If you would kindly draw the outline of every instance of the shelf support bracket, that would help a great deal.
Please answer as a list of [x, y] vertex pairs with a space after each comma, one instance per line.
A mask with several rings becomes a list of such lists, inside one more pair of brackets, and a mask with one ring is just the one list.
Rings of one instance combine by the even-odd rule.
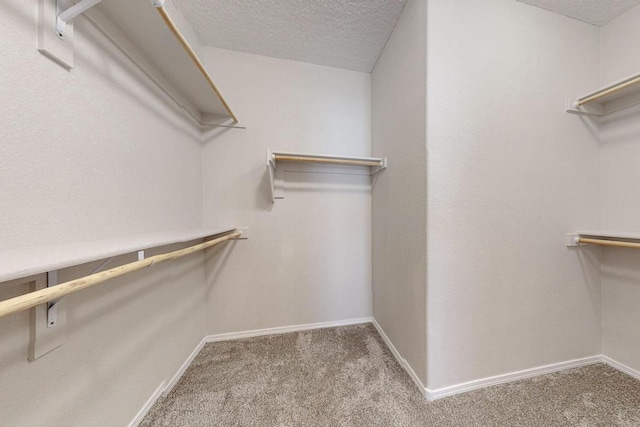
[[267, 167], [269, 176], [271, 193], [272, 203], [275, 203], [276, 199], [284, 199], [284, 182], [283, 171], [277, 172], [277, 163], [275, 157], [270, 149], [267, 149]]
[[[67, 24], [79, 15], [101, 2], [103, 0], [81, 0], [81, 1], [68, 8], [57, 15], [56, 24], [56, 33], [60, 39], [64, 39], [65, 28]], [[60, 0], [56, 1], [60, 3]]]
[[[55, 326], [58, 316], [58, 304], [61, 300], [59, 299], [47, 303], [47, 328], [51, 328]], [[47, 287], [52, 287], [58, 285], [57, 271], [48, 271], [47, 274]]]

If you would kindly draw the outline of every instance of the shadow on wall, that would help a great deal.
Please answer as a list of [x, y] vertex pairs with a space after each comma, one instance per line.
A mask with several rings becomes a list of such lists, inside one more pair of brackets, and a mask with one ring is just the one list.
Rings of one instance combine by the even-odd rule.
[[209, 298], [211, 289], [214, 287], [230, 256], [238, 241], [236, 240], [232, 240], [227, 244], [215, 246], [205, 250], [205, 263], [206, 267], [205, 272], [205, 294]]
[[[4, 377], [4, 373], [16, 368], [18, 364], [26, 360], [28, 356], [29, 329], [29, 311], [22, 311], [11, 315], [0, 318], [0, 383], [5, 384]], [[0, 301], [5, 300], [22, 295], [29, 292], [29, 282], [33, 279], [23, 282], [15, 281], [0, 284]]]
[[15, 2], [16, 4], [20, 4], [25, 9], [20, 9], [14, 6], [11, 2], [4, 1], [0, 3], [0, 9], [2, 16], [12, 16], [17, 18], [22, 21], [27, 25], [32, 26], [35, 35], [35, 33], [37, 26], [37, 18], [35, 13], [33, 13], [34, 9], [32, 2]]
[[578, 252], [577, 253], [584, 279], [589, 288], [593, 307], [599, 310], [600, 304], [601, 287], [600, 276], [599, 274], [602, 255], [601, 248], [597, 247], [576, 247], [568, 249]]
[[640, 251], [635, 251], [631, 249], [623, 248], [605, 248], [604, 250], [608, 252], [602, 265], [602, 276], [613, 279], [617, 281], [640, 286], [640, 269], [637, 268], [640, 263]]
[[640, 133], [640, 121], [637, 119], [640, 112], [640, 105], [631, 108], [627, 109], [606, 116], [602, 118], [602, 134], [606, 134], [606, 138], [603, 138], [603, 143], [608, 144], [625, 143], [630, 144], [631, 142], [636, 143], [637, 137]]
[[202, 138], [203, 144], [205, 144], [213, 141], [227, 132], [233, 130], [238, 131], [243, 129], [235, 129], [227, 127], [204, 127], [202, 131]]
[[271, 212], [274, 208], [275, 204], [271, 197], [271, 184], [269, 174], [268, 167], [265, 163], [262, 167], [256, 168], [257, 171], [262, 170], [262, 179], [259, 186], [257, 187], [256, 202], [260, 210], [267, 211]]
[[600, 141], [600, 133], [598, 125], [596, 120], [594, 120], [588, 117], [578, 115], [577, 117], [578, 117], [585, 127], [589, 132], [594, 141]]
[[[92, 24], [86, 20], [80, 19], [75, 24], [77, 29], [81, 30], [82, 36], [95, 48], [100, 51], [100, 63], [93, 63], [89, 57], [79, 54], [82, 50], [75, 47], [76, 62], [78, 68], [85, 66], [94, 71], [95, 75], [104, 80], [110, 82], [109, 89], [113, 91], [117, 90], [120, 94], [132, 100], [149, 111], [160, 121], [164, 124], [172, 126], [178, 132], [182, 133], [192, 141], [201, 141], [198, 125], [192, 119], [187, 112], [180, 108], [148, 78], [108, 40], [106, 40]], [[117, 77], [118, 71], [113, 65], [119, 66], [130, 77], [136, 81], [134, 85]], [[166, 109], [159, 108], [159, 104], [149, 101], [138, 95], [142, 89], [167, 107]], [[90, 117], [100, 117], [103, 121], [105, 117], [102, 111], [97, 111], [95, 115]], [[114, 114], [114, 119], [121, 120], [118, 116]], [[182, 145], [185, 141], [179, 141]]]
[[[202, 270], [198, 268], [202, 260], [202, 256], [191, 256], [135, 272], [67, 297], [68, 334], [66, 342], [61, 347], [33, 362], [26, 362], [26, 345], [15, 355], [15, 347], [8, 359], [3, 356], [0, 368], [0, 378], [11, 380], [11, 375], [22, 375], [26, 382], [34, 383], [35, 377], [50, 367], [59, 366], [60, 358], [71, 358], [74, 372], [65, 376], [65, 384], [57, 391], [55, 399], [36, 400], [7, 395], [2, 398], [8, 401], [14, 399], [17, 408], [20, 400], [20, 411], [13, 414], [6, 414], [5, 423], [19, 425], [31, 411], [53, 415], [47, 422], [52, 425], [69, 425], [68, 413], [80, 402], [95, 408], [84, 407], [84, 413], [100, 413], [104, 411], [104, 395], [116, 393], [121, 401], [132, 398], [121, 391], [130, 386], [130, 373], [147, 369], [148, 364], [165, 351], [166, 343], [174, 339], [167, 331], [184, 336], [184, 330], [191, 327], [198, 307], [203, 305], [203, 290], [200, 285]], [[86, 273], [87, 267], [94, 268], [96, 262], [60, 271], [64, 276], [77, 277]], [[26, 344], [28, 325], [21, 320], [10, 332], [19, 328]], [[3, 332], [0, 336], [4, 350], [7, 337]], [[118, 257], [119, 263], [129, 261], [130, 256]], [[26, 312], [12, 316], [25, 318]], [[194, 283], [198, 290], [194, 293]], [[47, 385], [45, 376], [43, 384]]]
[[[98, 396], [90, 401], [96, 403], [96, 409], [90, 412], [99, 413], [99, 396], [108, 391], [96, 385], [103, 384], [111, 384], [112, 391], [121, 390], [128, 380], [121, 367], [127, 367], [126, 372], [133, 372], [137, 369], [142, 369], [154, 358], [153, 354], [163, 354], [162, 342], [171, 342], [171, 337], [167, 337], [167, 332], [179, 325], [189, 326], [187, 319], [192, 319], [197, 307], [202, 305], [202, 294], [181, 292], [181, 281], [193, 279], [190, 275], [201, 261], [201, 257], [195, 256], [142, 270], [123, 277], [121, 281], [129, 283], [114, 284], [113, 288], [106, 286], [72, 300], [68, 305], [68, 324], [76, 328], [80, 325], [84, 331], [104, 330], [99, 339], [100, 345], [89, 345], [87, 351], [94, 355], [93, 360], [84, 366], [85, 375], [80, 375], [82, 384], [67, 388], [75, 390], [75, 396], [67, 395], [65, 399], [71, 408], [89, 390], [94, 390]], [[115, 315], [129, 319], [126, 331], [115, 326], [105, 331], [104, 320]], [[119, 293], [116, 299], [100, 306], [97, 310], [73, 309], [73, 307], [82, 307], [107, 298], [113, 292]], [[97, 354], [89, 349], [99, 347], [109, 350]], [[146, 314], [143, 318], [140, 314], [140, 303], [145, 305]], [[66, 420], [61, 418], [58, 423], [52, 421], [52, 425], [65, 424]], [[113, 385], [113, 378], [123, 378]], [[192, 347], [185, 352], [186, 356]], [[122, 294], [122, 290], [130, 291]]]
[[[370, 175], [355, 173], [323, 172], [311, 170], [307, 171], [284, 171], [284, 189], [285, 199], [288, 193], [294, 197], [294, 193], [301, 193], [350, 194], [371, 194], [372, 182]], [[271, 199], [271, 184], [267, 167], [265, 167], [262, 180], [262, 185], [258, 189], [258, 202], [261, 209], [271, 211], [276, 203], [278, 203], [278, 198], [274, 204]]]
[[[82, 37], [101, 52], [102, 63], [92, 63], [89, 58], [80, 54], [81, 50], [76, 45], [75, 52], [76, 62], [82, 66], [87, 66], [97, 75], [110, 82], [109, 88], [137, 102], [146, 109], [151, 111], [165, 123], [172, 126], [192, 139], [201, 140], [196, 126], [185, 126], [187, 121], [194, 123], [186, 112], [178, 107], [159, 89], [133, 64], [120, 54], [115, 55], [113, 51], [118, 49], [98, 34], [98, 30], [85, 19], [78, 19], [75, 23], [77, 30], [81, 30]], [[37, 34], [37, 12], [32, 3], [28, 1], [28, 7], [18, 8], [11, 2], [0, 2], [0, 10], [3, 15], [17, 18], [32, 29], [33, 35]], [[150, 102], [137, 95], [141, 91], [143, 87], [147, 93], [152, 94], [160, 101], [176, 113], [180, 114], [181, 118], [163, 109], [159, 109], [154, 102]], [[113, 67], [114, 63], [120, 66], [130, 76], [135, 78], [137, 86], [133, 87], [116, 78]], [[122, 119], [116, 115], [104, 115], [103, 111], [99, 110], [99, 103], [93, 102], [88, 104], [96, 106], [96, 115], [86, 114], [92, 117], [98, 117], [104, 121], [108, 116], [118, 120]], [[53, 61], [42, 55], [42, 60], [57, 64]], [[67, 71], [64, 67], [57, 66], [61, 69], [73, 74], [74, 70]]]
[[[77, 302], [78, 306], [85, 304], [93, 304], [91, 312], [76, 318], [72, 318], [76, 312], [72, 307], [68, 308], [68, 321], [86, 327], [91, 327], [92, 322], [101, 321], [121, 307], [126, 307], [132, 301], [137, 301], [144, 298], [157, 299], [158, 292], [166, 289], [170, 290], [192, 271], [198, 268], [203, 259], [196, 254], [178, 260], [174, 260], [145, 268], [108, 281], [88, 290], [70, 296], [81, 301]], [[183, 244], [168, 245], [144, 251], [147, 258], [155, 255], [185, 248], [200, 242], [193, 241]], [[106, 267], [107, 269], [137, 260], [137, 255], [129, 254], [118, 257], [118, 262]], [[81, 277], [86, 273], [79, 273], [75, 267], [69, 270], [73, 272], [73, 277]], [[114, 292], [118, 292], [117, 296], [113, 297], [108, 296]], [[136, 286], [127, 285], [127, 283], [136, 283]], [[84, 309], [77, 312], [84, 313]], [[177, 302], [173, 300], [172, 306]], [[92, 293], [99, 293], [93, 296]], [[65, 280], [73, 280], [69, 278]]]

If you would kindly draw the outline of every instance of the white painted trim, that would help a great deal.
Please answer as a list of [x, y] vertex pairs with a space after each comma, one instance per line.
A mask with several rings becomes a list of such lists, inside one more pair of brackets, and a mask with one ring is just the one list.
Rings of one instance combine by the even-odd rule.
[[373, 317], [364, 318], [280, 327], [205, 336], [187, 358], [167, 385], [164, 380], [130, 423], [128, 427], [137, 427], [158, 399], [164, 394], [170, 392], [184, 374], [190, 365], [206, 343], [240, 339], [253, 337], [279, 334], [334, 327], [372, 323], [387, 346], [398, 362], [414, 382], [425, 398], [430, 401], [487, 387], [569, 369], [600, 363], [604, 363], [628, 375], [640, 380], [640, 372], [618, 362], [604, 355], [599, 355], [542, 366], [467, 382], [434, 390], [426, 388], [410, 365], [400, 354], [382, 328]]
[[255, 330], [219, 334], [215, 335], [209, 335], [203, 339], [207, 342], [214, 342], [225, 341], [262, 336], [279, 334], [334, 327], [371, 323], [374, 319], [370, 317], [365, 318], [349, 319], [345, 320], [296, 325]]
[[158, 387], [129, 424], [128, 427], [137, 427], [142, 421], [147, 414], [165, 390], [165, 382], [163, 381]]
[[602, 362], [613, 368], [622, 372], [636, 379], [640, 380], [640, 372], [608, 357], [603, 355], [602, 358]]
[[590, 365], [603, 362], [602, 355], [588, 357], [542, 366], [480, 379], [458, 384], [438, 389], [426, 389], [426, 398], [430, 401], [466, 392], [491, 386], [520, 380], [564, 370]]
[[207, 337], [203, 338], [181, 366], [179, 369], [169, 382], [163, 391], [163, 394], [168, 394], [175, 386], [191, 364], [195, 358], [199, 353], [207, 342], [205, 338]]
[[187, 358], [169, 382], [163, 381], [129, 424], [129, 427], [137, 427], [142, 421], [149, 411], [160, 397], [169, 393], [184, 374], [188, 368], [207, 342], [205, 336], [199, 343]]
[[366, 318], [350, 319], [338, 321], [323, 322], [311, 324], [306, 324], [283, 327], [270, 328], [240, 332], [205, 336], [199, 343], [187, 358], [166, 386], [164, 380], [130, 423], [128, 427], [136, 427], [143, 419], [156, 401], [162, 396], [170, 392], [184, 374], [206, 343], [269, 335], [279, 334], [325, 328], [362, 324], [374, 322], [372, 317], [366, 317]]
[[373, 317], [372, 322], [377, 331], [382, 338], [385, 343], [400, 365], [407, 373], [413, 381], [420, 391], [422, 395], [426, 398], [426, 393], [427, 389], [422, 383], [420, 379], [411, 366], [400, 354], [377, 321]]

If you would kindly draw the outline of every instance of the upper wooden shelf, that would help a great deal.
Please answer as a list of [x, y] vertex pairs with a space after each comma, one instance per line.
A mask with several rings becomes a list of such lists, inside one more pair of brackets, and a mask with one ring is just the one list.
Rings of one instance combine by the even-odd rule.
[[170, 1], [166, 1], [164, 6], [159, 8], [154, 7], [149, 0], [105, 0], [84, 13], [95, 26], [148, 76], [158, 84], [174, 101], [185, 109], [201, 124], [232, 125], [239, 121], [214, 83], [211, 76], [200, 61], [196, 52], [186, 39], [190, 38], [196, 45], [196, 39], [189, 25], [175, 8]]
[[640, 74], [636, 74], [627, 78], [618, 81], [592, 92], [577, 99], [573, 99], [569, 100], [566, 111], [573, 114], [599, 116], [603, 116], [640, 104]]
[[61, 269], [99, 260], [175, 243], [182, 243], [233, 231], [237, 227], [221, 227], [217, 228], [193, 229], [151, 233], [119, 237], [95, 241], [89, 241], [21, 248], [4, 251], [0, 251], [0, 260], [2, 260], [2, 266], [0, 270], [0, 283], [15, 279], [27, 277], [37, 274]]

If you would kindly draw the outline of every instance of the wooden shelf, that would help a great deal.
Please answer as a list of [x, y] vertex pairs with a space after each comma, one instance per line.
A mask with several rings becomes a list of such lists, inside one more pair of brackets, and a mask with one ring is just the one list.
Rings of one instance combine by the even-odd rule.
[[581, 115], [604, 116], [640, 104], [640, 74], [636, 74], [626, 78], [615, 82], [574, 100], [569, 100], [566, 111], [569, 113]]
[[[284, 181], [285, 169], [277, 166], [279, 162], [286, 164], [314, 164], [322, 168], [338, 168], [343, 170], [356, 169], [368, 169], [366, 175], [373, 176], [387, 168], [387, 158], [367, 157], [355, 157], [318, 154], [283, 152], [278, 152], [267, 149], [267, 167], [269, 175], [272, 202], [284, 198], [285, 188]], [[321, 169], [321, 171], [327, 173], [333, 169]], [[298, 170], [294, 168], [286, 171], [292, 172]], [[305, 170], [305, 172], [310, 172], [310, 170]]]
[[[213, 82], [209, 83], [182, 45], [174, 35], [150, 1], [109, 0], [102, 2], [85, 13], [91, 23], [95, 26], [137, 65], [181, 106], [202, 124], [231, 125], [237, 122], [234, 114]], [[197, 41], [189, 25], [168, 0], [163, 8], [180, 31], [196, 45]]]
[[0, 258], [3, 264], [0, 273], [0, 283], [15, 279], [21, 278], [108, 258], [175, 243], [182, 243], [233, 231], [237, 227], [221, 227], [218, 228], [194, 229], [152, 233], [119, 237], [96, 241], [90, 241], [22, 248], [0, 252]]

